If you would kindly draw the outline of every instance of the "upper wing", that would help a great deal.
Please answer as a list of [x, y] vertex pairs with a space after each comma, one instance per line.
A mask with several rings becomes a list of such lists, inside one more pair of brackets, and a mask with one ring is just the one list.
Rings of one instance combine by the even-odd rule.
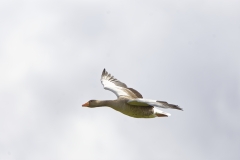
[[134, 98], [142, 98], [142, 96], [139, 92], [132, 88], [128, 88], [126, 84], [120, 81], [115, 78], [104, 69], [102, 73], [101, 80], [102, 86], [103, 84], [104, 89], [112, 91], [117, 97], [122, 96], [128, 96]]
[[160, 101], [147, 99], [137, 98], [138, 99], [133, 99], [128, 101], [127, 103], [131, 105], [146, 106], [151, 105], [149, 106], [154, 106], [164, 108], [168, 108], [182, 110], [182, 108], [181, 108], [177, 105], [172, 104], [168, 104], [168, 103], [164, 101]]

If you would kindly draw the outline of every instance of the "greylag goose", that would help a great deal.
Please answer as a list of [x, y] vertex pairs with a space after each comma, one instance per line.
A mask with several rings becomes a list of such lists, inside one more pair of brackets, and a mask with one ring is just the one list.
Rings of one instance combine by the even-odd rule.
[[105, 106], [109, 107], [126, 115], [136, 118], [148, 118], [163, 117], [167, 117], [171, 115], [158, 109], [161, 108], [168, 108], [182, 110], [179, 106], [162, 101], [147, 99], [143, 99], [142, 95], [139, 92], [132, 88], [128, 88], [127, 85], [120, 81], [115, 78], [104, 69], [102, 73], [101, 80], [102, 86], [103, 84], [104, 89], [108, 90], [112, 92], [117, 96], [117, 100], [90, 100], [81, 106], [92, 108]]

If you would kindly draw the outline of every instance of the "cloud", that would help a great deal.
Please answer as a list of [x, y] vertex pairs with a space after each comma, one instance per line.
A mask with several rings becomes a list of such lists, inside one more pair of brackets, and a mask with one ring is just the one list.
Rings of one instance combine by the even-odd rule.
[[[1, 19], [3, 23], [0, 27], [0, 71], [1, 75], [0, 84], [0, 159], [140, 159], [239, 159], [238, 149], [240, 145], [238, 136], [240, 132], [238, 121], [240, 88], [239, 59], [239, 32], [239, 1], [221, 1], [174, 1], [169, 2], [159, 1], [138, 2], [132, 1], [113, 2], [103, 1], [35, 1], [1, 2]], [[144, 97], [161, 100], [180, 105], [184, 110], [183, 112], [171, 110], [172, 116], [168, 118], [148, 119], [136, 119], [128, 117], [108, 108], [85, 109], [80, 106], [90, 99], [115, 99], [115, 95], [103, 89], [99, 79], [103, 68], [107, 69], [112, 75], [139, 91]]]

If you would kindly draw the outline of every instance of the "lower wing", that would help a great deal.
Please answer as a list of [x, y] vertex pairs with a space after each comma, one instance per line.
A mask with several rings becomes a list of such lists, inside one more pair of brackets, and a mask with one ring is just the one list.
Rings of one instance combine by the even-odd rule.
[[136, 98], [136, 99], [129, 100], [127, 103], [131, 105], [142, 106], [149, 106], [147, 105], [163, 108], [167, 108], [165, 109], [169, 108], [173, 109], [184, 110], [177, 105], [171, 104], [170, 104], [164, 101], [151, 100], [149, 99]]

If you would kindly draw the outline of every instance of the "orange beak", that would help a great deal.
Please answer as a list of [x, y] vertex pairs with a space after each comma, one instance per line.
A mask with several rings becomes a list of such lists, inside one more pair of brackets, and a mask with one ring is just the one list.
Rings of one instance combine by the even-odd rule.
[[87, 102], [81, 106], [85, 107], [88, 107], [89, 106], [89, 102]]

